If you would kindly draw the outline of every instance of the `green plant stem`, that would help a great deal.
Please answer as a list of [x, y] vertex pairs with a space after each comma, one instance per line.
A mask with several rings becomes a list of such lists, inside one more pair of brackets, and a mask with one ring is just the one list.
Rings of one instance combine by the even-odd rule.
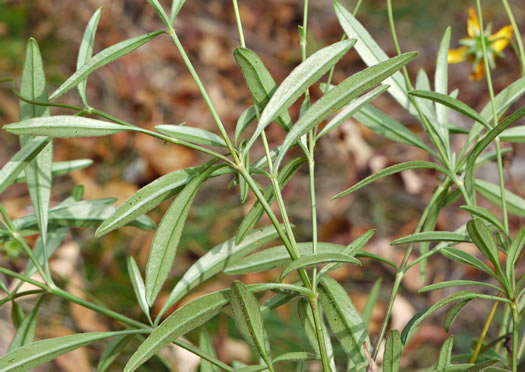
[[31, 278], [26, 276], [7, 269], [0, 267], [0, 273], [28, 283], [45, 290], [47, 290], [47, 285], [44, 283], [35, 280]]
[[22, 292], [12, 293], [10, 294], [6, 297], [1, 300], [0, 301], [0, 306], [4, 305], [4, 304], [17, 298], [26, 296], [30, 295], [46, 293], [46, 291], [41, 289], [39, 290], [30, 290]]
[[[317, 214], [316, 196], [315, 179], [315, 165], [314, 152], [315, 142], [314, 137], [312, 132], [310, 131], [308, 135], [309, 139], [309, 147], [310, 153], [308, 158], [309, 176], [310, 199], [311, 205], [312, 231], [312, 250], [313, 254], [316, 254], [318, 250], [318, 237]], [[317, 281], [317, 272], [316, 268], [314, 268], [312, 277], [312, 281], [315, 289]]]
[[322, 326], [322, 320], [318, 302], [318, 298], [309, 298], [309, 303], [312, 310], [317, 339], [320, 352], [321, 350], [321, 361], [324, 372], [330, 372], [331, 370], [327, 352], [324, 334]]
[[474, 350], [470, 363], [474, 364], [476, 361], [479, 355], [479, 353], [483, 344], [483, 340], [485, 339], [487, 333], [498, 306], [498, 302], [495, 302], [492, 308], [487, 321], [486, 322], [483, 329], [478, 342]]
[[512, 11], [507, 0], [502, 0], [502, 3], [505, 9], [512, 26], [514, 34], [516, 37], [516, 41], [518, 48], [519, 54], [518, 56], [520, 61], [521, 69], [521, 73], [522, 77], [525, 77], [525, 51], [521, 37], [520, 31], [516, 22]]
[[517, 372], [518, 368], [518, 363], [519, 341], [519, 327], [520, 323], [519, 318], [519, 311], [517, 303], [513, 303], [512, 307], [511, 305], [513, 323], [512, 334], [513, 343], [512, 348], [512, 371]]
[[205, 360], [226, 371], [232, 372], [236, 371], [233, 368], [219, 360], [214, 358], [203, 352], [198, 348], [192, 345], [180, 340], [174, 340], [173, 343], [187, 350]]
[[72, 105], [56, 103], [52, 103], [46, 102], [48, 103], [34, 101], [27, 98], [23, 97], [20, 93], [16, 88], [16, 84], [14, 80], [12, 80], [12, 85], [11, 89], [14, 95], [19, 99], [24, 102], [35, 105], [49, 107], [54, 107], [67, 109], [79, 111], [84, 109], [81, 107]]
[[245, 40], [243, 30], [238, 4], [237, 0], [232, 0], [235, 14], [236, 22], [237, 24], [240, 41], [241, 47], [246, 48]]
[[225, 141], [228, 149], [236, 163], [239, 163], [239, 159], [234, 147], [229, 138], [227, 133], [214, 105], [211, 100], [186, 52], [179, 39], [174, 29], [170, 28], [168, 32], [172, 40], [177, 48], [183, 59], [201, 94], [207, 105], [221, 135]]

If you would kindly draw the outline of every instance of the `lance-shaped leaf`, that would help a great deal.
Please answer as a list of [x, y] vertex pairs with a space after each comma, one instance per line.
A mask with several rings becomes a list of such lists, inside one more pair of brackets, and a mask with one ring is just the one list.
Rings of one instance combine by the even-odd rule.
[[473, 215], [471, 216], [476, 216], [481, 218], [498, 228], [502, 232], [506, 234], [506, 231], [504, 227], [502, 222], [491, 212], [487, 209], [482, 207], [476, 206], [470, 206], [464, 205], [466, 206], [461, 206], [461, 209], [465, 210]]
[[254, 106], [250, 106], [249, 108], [244, 111], [242, 113], [237, 121], [235, 129], [235, 143], [238, 144], [240, 137], [242, 134], [250, 125], [255, 119], [256, 118], [256, 114]]
[[[235, 242], [238, 244], [243, 240], [248, 232], [253, 229], [264, 213], [264, 209], [261, 203], [257, 201], [250, 210], [241, 223], [237, 233]], [[288, 183], [293, 175], [305, 161], [305, 158], [296, 158], [287, 163], [279, 173], [277, 179], [281, 189]], [[268, 186], [264, 192], [263, 195], [270, 205], [275, 199], [275, 194], [272, 186]]]
[[[84, 32], [82, 42], [81, 42], [77, 58], [77, 65], [76, 67], [78, 71], [87, 63], [92, 56], [95, 37], [96, 32], [100, 18], [101, 12], [101, 7], [95, 11], [95, 12], [88, 23]], [[77, 87], [81, 98], [83, 102], [86, 107], [88, 106], [86, 95], [87, 77], [86, 79], [80, 82]]]
[[368, 330], [372, 318], [372, 314], [378, 298], [379, 294], [381, 288], [382, 278], [376, 279], [376, 281], [370, 291], [365, 305], [362, 312], [362, 318], [365, 325]]
[[[444, 95], [448, 97], [448, 54], [450, 42], [451, 30], [450, 25], [446, 30], [442, 38], [436, 62], [436, 70], [434, 78], [434, 85], [436, 93]], [[447, 150], [449, 149], [448, 114], [447, 105], [443, 105], [436, 101], [435, 109], [437, 122], [438, 126], [437, 131], [443, 142]]]
[[17, 331], [8, 348], [8, 352], [11, 352], [33, 342], [34, 341], [37, 322], [40, 306], [45, 296], [40, 296], [36, 304], [31, 312], [26, 315], [22, 321], [17, 329]]
[[104, 136], [113, 134], [128, 130], [135, 130], [136, 128], [94, 119], [77, 116], [59, 115], [54, 116], [36, 118], [21, 121], [4, 126], [5, 131], [18, 135], [44, 136], [65, 138], [70, 137], [79, 137]]
[[[52, 142], [49, 142], [28, 165], [25, 169], [25, 173], [30, 196], [37, 217], [37, 221], [44, 244], [44, 251], [46, 259], [48, 255], [45, 251], [45, 243], [47, 239], [48, 212], [50, 202], [52, 179], [51, 169], [52, 165], [53, 153]], [[32, 101], [43, 103], [48, 103], [45, 74], [42, 59], [38, 45], [35, 40], [31, 38], [27, 44], [20, 88], [20, 95]], [[49, 107], [33, 104], [20, 100], [19, 119], [23, 121], [27, 119], [45, 117], [50, 115]], [[20, 137], [20, 143], [22, 147], [32, 138], [24, 135]]]
[[315, 83], [321, 77], [334, 65], [338, 62], [343, 55], [353, 46], [356, 40], [344, 40], [323, 48], [310, 56], [292, 71], [282, 83], [275, 91], [262, 113], [259, 122], [255, 131], [247, 146], [249, 149], [264, 129], [298, 99], [308, 87]]
[[472, 299], [468, 299], [463, 301], [459, 302], [453, 306], [447, 315], [444, 321], [444, 328], [446, 332], [449, 332], [450, 328], [455, 320], [463, 309], [471, 300]]
[[[494, 204], [500, 206], [502, 205], [501, 200], [501, 196], [500, 189], [499, 185], [486, 181], [475, 179], [475, 188], [481, 195]], [[504, 193], [507, 206], [508, 212], [516, 216], [525, 217], [525, 199], [512, 192], [508, 190], [505, 190]]]
[[[177, 194], [193, 178], [201, 173], [210, 164], [202, 166], [184, 169], [172, 172], [161, 177], [150, 183], [142, 188], [124, 202], [108, 219], [103, 222], [97, 230], [95, 236], [100, 237], [114, 230], [123, 226], [156, 207], [163, 201]], [[221, 168], [212, 173], [210, 177], [217, 176], [231, 172], [231, 168]]]
[[447, 367], [451, 366], [452, 362], [452, 355], [451, 355], [454, 342], [454, 336], [449, 336], [442, 345], [439, 356], [438, 361], [436, 368], [439, 371], [445, 370]]
[[423, 310], [415, 315], [407, 324], [403, 330], [401, 336], [402, 341], [405, 345], [410, 330], [418, 325], [425, 319], [430, 315], [436, 311], [449, 304], [460, 301], [465, 301], [475, 299], [484, 299], [505, 302], [509, 301], [501, 297], [485, 295], [473, 292], [463, 291], [458, 291], [440, 300], [428, 308]]
[[161, 133], [171, 137], [192, 143], [203, 145], [210, 146], [226, 147], [226, 142], [225, 144], [224, 139], [214, 133], [208, 131], [200, 128], [195, 128], [182, 125], [173, 125], [163, 124], [155, 126], [155, 129]]
[[283, 281], [285, 277], [293, 271], [320, 264], [331, 263], [349, 263], [360, 266], [361, 265], [360, 261], [353, 257], [345, 254], [339, 253], [317, 253], [310, 255], [301, 257], [293, 261], [287, 266], [283, 270], [280, 277], [280, 281]]
[[365, 105], [388, 89], [388, 86], [380, 86], [365, 94], [349, 104], [345, 107], [332, 119], [328, 123], [318, 134], [316, 137], [316, 140], [327, 133], [333, 130], [339, 126], [345, 121], [352, 116], [357, 112]]
[[185, 273], [171, 292], [162, 309], [159, 313], [159, 317], [167, 310], [194, 288], [223, 270], [230, 264], [245, 256], [264, 244], [278, 236], [274, 226], [269, 226], [250, 232], [241, 243], [237, 244], [234, 242], [235, 238], [226, 241], [213, 248], [193, 264]]
[[2, 193], [7, 187], [16, 182], [17, 177], [31, 161], [33, 159], [50, 143], [51, 139], [43, 137], [37, 137], [31, 139], [23, 145], [19, 151], [0, 169], [0, 193]]
[[502, 140], [517, 143], [525, 143], [525, 126], [517, 126], [505, 130], [500, 134], [499, 138]]
[[168, 17], [159, 1], [160, 0], [147, 0], [153, 7], [159, 16], [166, 27], [169, 28], [171, 23], [169, 18]]
[[174, 20], [181, 9], [185, 2], [185, 0], [172, 0], [171, 14], [170, 19], [172, 24]]
[[77, 334], [38, 341], [31, 343], [6, 354], [0, 360], [0, 371], [6, 372], [13, 371], [29, 370], [56, 358], [59, 356], [88, 344], [106, 338], [126, 334], [131, 334], [146, 333], [150, 331], [146, 330], [126, 330], [128, 331], [108, 332], [96, 332]]
[[134, 292], [140, 307], [151, 323], [150, 315], [149, 311], [149, 307], [146, 300], [146, 295], [144, 283], [140, 270], [136, 262], [132, 256], [129, 256], [127, 262], [128, 274], [130, 278]]
[[[52, 163], [52, 177], [54, 177], [68, 174], [76, 170], [87, 168], [93, 164], [93, 160], [89, 159], [78, 159], [78, 160], [55, 162]], [[13, 183], [19, 183], [26, 182], [26, 178], [24, 174], [19, 174], [16, 178]]]
[[367, 361], [367, 359], [363, 344], [366, 340], [366, 345], [371, 345], [368, 336], [366, 327], [361, 317], [343, 287], [333, 279], [324, 275], [320, 280], [321, 285], [320, 290], [320, 298], [322, 306], [329, 324], [332, 330], [341, 343], [341, 345], [351, 360], [356, 364]]
[[[438, 121], [435, 113], [434, 105], [428, 100], [415, 98], [424, 113], [429, 119], [429, 121]], [[430, 81], [424, 69], [420, 68], [418, 72], [416, 79], [416, 90], [422, 90], [429, 91], [431, 90]]]
[[[205, 353], [215, 358], [217, 357], [215, 351], [212, 340], [208, 332], [204, 326], [201, 330], [199, 340], [199, 348]], [[200, 367], [200, 372], [218, 372], [221, 370], [217, 367], [206, 360], [201, 358]]]
[[[25, 317], [26, 317], [24, 311], [17, 301], [12, 301], [11, 318], [12, 321], [15, 328], [18, 329], [22, 323]], [[9, 292], [6, 287], [6, 293], [10, 293]]]
[[413, 90], [408, 94], [418, 97], [431, 100], [432, 101], [450, 108], [480, 123], [486, 128], [490, 130], [491, 128], [485, 119], [476, 111], [461, 101], [451, 97], [451, 96], [445, 94], [428, 91]]
[[400, 335], [398, 331], [393, 329], [388, 332], [386, 339], [384, 354], [383, 359], [383, 372], [399, 372], [400, 368], [401, 355], [403, 347], [401, 340]]
[[149, 306], [153, 304], [164, 283], [167, 278], [173, 264], [177, 249], [187, 216], [194, 198], [201, 184], [208, 179], [211, 173], [216, 170], [216, 167], [210, 166], [199, 175], [193, 178], [183, 189], [171, 205], [160, 222], [153, 240], [146, 268], [146, 296]]
[[393, 141], [407, 144], [411, 146], [416, 146], [432, 154], [435, 152], [416, 135], [400, 123], [371, 105], [367, 105], [354, 115], [354, 116], [358, 121], [377, 134]]
[[416, 57], [417, 53], [413, 52], [409, 52], [372, 66], [351, 76], [346, 79], [315, 102], [295, 124], [285, 138], [283, 142], [278, 156], [275, 162], [276, 167], [280, 164], [285, 154], [292, 145], [303, 135], [320, 123], [329, 116], [347, 104], [353, 99], [368, 91], [381, 82], [400, 68], [405, 65]]
[[494, 285], [487, 283], [478, 281], [466, 280], [454, 280], [450, 281], [446, 281], [433, 284], [426, 286], [422, 288], [417, 292], [424, 293], [430, 291], [446, 288], [456, 287], [463, 286], [483, 286], [489, 288], [497, 290], [495, 291], [503, 292], [502, 289]]
[[230, 300], [233, 313], [233, 318], [240, 332], [244, 339], [257, 349], [261, 357], [265, 362], [267, 366], [271, 366], [271, 361], [268, 355], [268, 351], [266, 345], [264, 325], [258, 302], [254, 295], [250, 292], [242, 282], [238, 281], [234, 281], [231, 286]]
[[336, 199], [347, 195], [377, 180], [387, 176], [411, 169], [434, 169], [453, 178], [449, 171], [435, 163], [424, 161], [411, 161], [403, 163], [397, 164], [386, 168], [362, 180], [353, 186], [346, 190], [334, 196], [332, 199]]
[[97, 372], [105, 372], [111, 365], [115, 360], [123, 351], [135, 335], [131, 335], [122, 335], [114, 337], [106, 346], [100, 358], [97, 368]]
[[225, 290], [209, 294], [198, 298], [186, 304], [174, 312], [159, 325], [138, 348], [129, 360], [125, 367], [124, 371], [129, 372], [134, 371], [160, 350], [174, 340], [190, 331], [199, 327], [219, 313], [229, 302], [229, 290]]
[[475, 257], [469, 253], [456, 248], [448, 247], [450, 248], [444, 248], [440, 251], [443, 255], [453, 260], [476, 268], [484, 272], [497, 279], [497, 277], [491, 269], [482, 261]]
[[[388, 59], [386, 54], [375, 41], [368, 32], [352, 14], [345, 9], [338, 1], [334, 1], [334, 6], [335, 12], [341, 26], [349, 38], [354, 38], [358, 40], [355, 47], [356, 50], [365, 63], [369, 66], [375, 65]], [[390, 85], [389, 92], [405, 109], [415, 112], [412, 108], [407, 92], [406, 85], [400, 72], [394, 74], [391, 78], [385, 80], [384, 84]]]
[[[56, 228], [48, 232], [47, 240], [45, 246], [43, 242], [42, 236], [39, 236], [33, 248], [33, 254], [42, 266], [46, 257], [45, 253], [47, 252], [47, 257], [51, 257], [56, 250], [62, 243], [70, 229], [69, 227], [62, 227], [60, 228]], [[26, 266], [25, 275], [29, 277], [37, 271], [32, 260], [28, 260]]]
[[507, 254], [507, 259], [505, 264], [506, 274], [507, 279], [510, 283], [514, 283], [514, 272], [515, 274], [514, 268], [520, 254], [522, 250], [522, 248], [525, 243], [525, 227], [522, 227], [510, 245]]
[[497, 268], [501, 270], [499, 261], [498, 250], [496, 243], [492, 234], [485, 224], [479, 219], [472, 219], [467, 224], [467, 231], [469, 235], [474, 243], [486, 258]]
[[423, 232], [412, 234], [408, 236], [394, 240], [391, 244], [396, 245], [412, 243], [419, 242], [440, 241], [457, 242], [471, 242], [469, 235], [454, 232], [438, 231], [430, 231], [428, 232]]
[[[262, 61], [256, 53], [246, 48], [237, 48], [234, 52], [234, 56], [241, 69], [247, 86], [251, 94], [254, 105], [254, 116], [257, 109], [260, 113], [264, 110], [271, 97], [278, 87], [272, 76]], [[276, 118], [276, 122], [284, 129], [289, 130], [291, 123], [291, 117], [286, 109]]]
[[86, 64], [85, 64], [71, 76], [50, 96], [50, 99], [55, 99], [77, 85], [84, 80], [94, 71], [98, 68], [107, 64], [133, 51], [159, 35], [166, 32], [164, 31], [157, 31], [120, 42], [105, 49], [98, 53], [88, 60]]

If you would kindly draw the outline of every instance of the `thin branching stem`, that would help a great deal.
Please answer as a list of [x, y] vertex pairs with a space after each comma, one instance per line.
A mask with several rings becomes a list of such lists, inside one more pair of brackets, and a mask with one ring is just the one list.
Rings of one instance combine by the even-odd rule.
[[502, 3], [506, 11], [508, 17], [511, 23], [516, 40], [518, 51], [518, 57], [520, 61], [521, 69], [521, 73], [522, 77], [525, 77], [525, 51], [522, 40], [520, 31], [514, 17], [513, 13], [507, 0], [502, 0]]
[[243, 29], [237, 0], [232, 0], [234, 9], [235, 17], [238, 29], [241, 47], [246, 48], [246, 46]]

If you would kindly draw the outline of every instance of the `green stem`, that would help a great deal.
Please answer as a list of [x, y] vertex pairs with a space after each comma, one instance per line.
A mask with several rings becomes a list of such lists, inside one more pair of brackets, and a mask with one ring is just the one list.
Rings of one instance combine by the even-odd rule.
[[236, 371], [233, 368], [217, 359], [214, 358], [203, 352], [198, 348], [185, 342], [179, 340], [175, 340], [173, 343], [187, 350], [205, 360], [226, 371], [232, 372]]
[[20, 280], [28, 283], [45, 290], [48, 288], [46, 284], [35, 280], [31, 278], [26, 276], [7, 269], [0, 267], [0, 273]]
[[495, 302], [492, 308], [487, 321], [486, 322], [483, 329], [478, 342], [474, 350], [470, 363], [473, 364], [475, 363], [477, 359], [487, 333], [493, 318], [496, 312], [499, 303]]
[[46, 291], [41, 289], [42, 290], [30, 290], [22, 292], [12, 293], [10, 294], [6, 297], [1, 300], [0, 301], [0, 306], [4, 305], [4, 304], [17, 298], [26, 296], [30, 295], [46, 293]]
[[239, 11], [238, 4], [237, 0], [232, 0], [233, 2], [234, 9], [236, 21], [237, 24], [240, 41], [241, 47], [246, 48], [245, 40], [243, 30], [241, 19]]
[[507, 0], [502, 0], [503, 5], [513, 28], [514, 35], [516, 36], [516, 40], [518, 48], [521, 67], [521, 73], [522, 77], [525, 77], [525, 51], [521, 37], [520, 31], [516, 22], [512, 11]]
[[325, 339], [323, 330], [322, 325], [322, 320], [317, 298], [313, 298], [309, 297], [309, 303], [312, 310], [317, 339], [321, 356], [321, 361], [324, 372], [331, 372], [330, 363], [326, 347]]
[[172, 40], [177, 48], [183, 59], [201, 94], [207, 105], [221, 135], [225, 141], [228, 149], [230, 152], [236, 163], [239, 163], [239, 159], [233, 145], [230, 140], [222, 122], [213, 103], [212, 102], [197, 73], [178, 37], [174, 29], [170, 28], [168, 32]]
[[[312, 229], [312, 250], [313, 254], [316, 254], [318, 250], [318, 236], [317, 213], [316, 197], [315, 180], [315, 165], [314, 152], [315, 142], [314, 137], [312, 132], [310, 130], [309, 135], [309, 147], [310, 153], [308, 157], [309, 175], [309, 181], [310, 195], [311, 207]], [[312, 277], [312, 281], [315, 289], [317, 281], [317, 268], [314, 268]]]
[[513, 304], [512, 309], [513, 324], [512, 335], [513, 342], [512, 349], [512, 371], [517, 372], [518, 368], [518, 364], [519, 338], [519, 324], [520, 326], [519, 317], [519, 312], [517, 304]]

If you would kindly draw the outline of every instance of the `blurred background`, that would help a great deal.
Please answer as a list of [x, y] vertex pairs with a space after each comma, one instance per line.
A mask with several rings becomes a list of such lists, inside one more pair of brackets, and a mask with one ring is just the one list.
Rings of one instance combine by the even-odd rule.
[[[410, 160], [430, 160], [424, 152], [383, 139], [356, 122], [349, 121], [318, 143], [317, 180], [320, 240], [345, 245], [373, 226], [378, 232], [365, 249], [399, 263], [404, 249], [390, 246], [391, 240], [412, 233], [438, 179], [431, 171], [405, 172], [371, 185], [334, 203], [330, 198], [371, 173], [397, 163]], [[117, 42], [162, 28], [161, 22], [145, 0], [44, 0], [0, 1], [0, 78], [20, 78], [27, 38], [35, 37], [42, 51], [50, 92], [76, 70], [76, 54], [87, 22], [98, 6], [103, 8], [95, 42], [95, 53]], [[160, 123], [189, 125], [215, 131], [214, 123], [178, 52], [168, 37], [162, 36], [121, 59], [99, 69], [89, 78], [87, 96], [91, 106], [148, 129]], [[69, 195], [74, 185], [85, 185], [85, 198], [116, 197], [118, 206], [141, 187], [169, 172], [203, 163], [206, 158], [184, 147], [162, 143], [156, 139], [125, 132], [110, 137], [55, 140], [55, 160], [94, 159], [94, 166], [54, 179], [52, 203], [56, 204]], [[142, 318], [127, 276], [126, 256], [133, 255], [142, 269], [145, 265], [153, 234], [126, 227], [95, 241], [94, 230], [74, 229], [52, 260], [52, 268], [70, 292], [103, 304], [132, 317]], [[252, 102], [232, 53], [239, 43], [231, 0], [187, 1], [175, 22], [175, 28], [227, 128], [232, 134], [238, 117]], [[250, 198], [244, 206], [239, 203], [238, 190], [227, 190], [229, 178], [208, 181], [198, 195], [187, 223], [170, 279], [158, 301], [160, 307], [174, 284], [194, 261], [216, 245], [232, 236], [254, 200]], [[465, 37], [468, 8], [474, 6], [474, 1], [422, 0], [396, 0], [394, 12], [402, 50], [419, 52], [419, 57], [407, 67], [414, 81], [420, 67], [433, 79], [438, 45], [447, 26], [452, 25], [451, 48], [459, 47], [458, 40]], [[297, 27], [302, 21], [302, 1], [294, 0], [239, 1], [247, 45], [259, 54], [278, 83], [301, 61]], [[358, 309], [364, 307], [371, 286], [379, 276], [383, 281], [370, 329], [372, 340], [377, 336], [395, 274], [381, 263], [364, 261], [364, 268], [346, 265], [333, 274], [344, 285]], [[72, 333], [116, 329], [118, 325], [80, 307], [52, 298], [45, 301], [36, 337], [41, 338], [55, 337]], [[435, 362], [440, 345], [448, 335], [441, 326], [444, 313], [437, 313], [433, 320], [424, 322], [403, 355], [403, 371], [420, 370]], [[271, 335], [272, 350], [291, 351], [309, 349], [296, 314], [294, 303], [266, 316], [265, 322]], [[330, 0], [310, 0], [308, 54], [340, 39], [342, 34]], [[444, 291], [421, 295], [416, 292], [422, 285], [417, 267], [409, 272], [394, 308], [391, 327], [401, 329], [418, 310], [449, 293]], [[311, 240], [307, 172], [304, 167], [283, 191], [300, 242]], [[250, 351], [227, 316], [221, 315], [208, 325], [221, 360], [253, 361]], [[449, 90], [459, 89], [459, 98], [479, 110], [489, 101], [485, 80], [468, 80], [472, 66], [465, 63], [449, 65]], [[396, 54], [388, 30], [385, 0], [364, 0], [357, 17], [390, 56]], [[469, 352], [471, 337], [478, 337], [489, 310], [488, 303], [474, 302], [475, 312], [460, 317], [456, 324], [456, 352]], [[69, 353], [40, 371], [91, 371], [101, 354], [103, 343]], [[484, 278], [481, 274], [433, 256], [428, 265], [428, 282], [465, 278]], [[0, 198], [12, 219], [31, 213], [31, 203], [25, 186], [11, 186]], [[519, 77], [519, 63], [510, 47], [492, 72], [496, 93]], [[524, 148], [514, 145], [513, 157], [507, 158], [509, 188], [522, 196]], [[7, 83], [0, 86], [0, 123], [18, 121], [18, 102]], [[422, 135], [417, 123], [385, 94], [374, 101], [374, 105]], [[336, 83], [365, 67], [355, 51], [351, 51], [339, 62], [333, 79]], [[440, 230], [453, 230], [469, 218], [455, 204], [441, 214], [436, 228]], [[492, 22], [494, 31], [509, 23], [499, 1], [483, 1], [485, 22]], [[14, 331], [9, 321], [9, 312], [5, 306], [0, 311], [0, 354], [4, 354]], [[167, 351], [165, 356], [175, 371], [190, 371], [195, 360], [178, 350]], [[0, 131], [0, 165], [18, 150], [18, 138]], [[24, 269], [25, 256], [1, 247], [0, 264], [18, 270]], [[221, 275], [197, 288], [190, 297], [227, 287], [235, 277]], [[279, 270], [239, 277], [246, 283], [278, 280]], [[520, 27], [525, 28], [525, 10], [521, 0], [510, 1]], [[277, 144], [285, 137], [280, 127], [272, 126], [268, 132], [270, 143]], [[82, 105], [74, 89], [59, 102]], [[166, 202], [148, 215], [158, 222], [170, 203]], [[142, 370], [169, 370], [153, 358]], [[485, 179], [494, 179], [496, 168], [490, 165], [479, 171]], [[450, 122], [469, 125], [465, 118], [451, 113]], [[523, 222], [514, 217], [510, 222], [514, 232]], [[481, 205], [500, 215], [500, 210], [481, 200]], [[121, 370], [126, 357], [116, 361], [113, 371]], [[322, 94], [318, 88], [311, 89], [314, 100]], [[458, 136], [452, 142], [458, 148], [464, 139]], [[340, 0], [351, 10], [355, 1]], [[20, 302], [26, 309], [32, 307], [32, 300]], [[199, 334], [191, 334], [188, 339], [197, 343]], [[297, 117], [298, 105], [291, 110], [293, 119]], [[55, 108], [54, 113], [72, 114]], [[132, 344], [124, 355], [134, 351]]]

